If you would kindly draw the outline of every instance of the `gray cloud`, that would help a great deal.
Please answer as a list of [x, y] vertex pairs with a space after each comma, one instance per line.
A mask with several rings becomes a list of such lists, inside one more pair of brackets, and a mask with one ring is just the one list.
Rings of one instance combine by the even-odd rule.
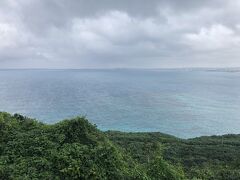
[[104, 0], [100, 1], [94, 0], [82, 1], [84, 0], [74, 0], [70, 1], [64, 0], [4, 0], [0, 2], [0, 68], [101, 68], [124, 67], [138, 67], [146, 68], [206, 66], [240, 66], [240, 26], [239, 15], [240, 1], [232, 0], [227, 1], [221, 0], [210, 0], [197, 1], [187, 0], [183, 1], [175, 0], [153, 0], [149, 1], [141, 0], [123, 1]]

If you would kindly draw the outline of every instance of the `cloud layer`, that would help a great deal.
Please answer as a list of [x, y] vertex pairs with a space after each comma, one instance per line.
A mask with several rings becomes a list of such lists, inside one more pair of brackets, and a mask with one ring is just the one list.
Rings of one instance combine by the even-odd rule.
[[0, 2], [0, 68], [117, 68], [126, 67], [145, 68], [184, 67], [232, 67], [240, 66], [240, 23], [239, 19], [240, 15], [240, 1], [236, 0], [223, 1], [225, 0], [195, 1], [187, 0], [183, 1], [173, 0], [154, 0], [150, 1], [138, 0], [129, 1], [125, 0], [120, 1], [106, 0], [99, 1], [95, 0], [74, 0], [70, 1], [64, 0], [4, 0]]

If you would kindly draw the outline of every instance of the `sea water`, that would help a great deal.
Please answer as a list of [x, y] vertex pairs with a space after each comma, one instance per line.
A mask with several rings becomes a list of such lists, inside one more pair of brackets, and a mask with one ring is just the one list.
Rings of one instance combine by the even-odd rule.
[[231, 133], [240, 133], [240, 72], [219, 71], [179, 69], [166, 70], [156, 69], [147, 70], [125, 69], [112, 69], [108, 70], [0, 70], [0, 111], [4, 111], [12, 113], [19, 113], [39, 120], [46, 123], [54, 123], [64, 119], [80, 115], [86, 116], [90, 121], [98, 126], [102, 130], [114, 130], [140, 132], [154, 132], [158, 131], [183, 138], [189, 138], [204, 135], [222, 134]]

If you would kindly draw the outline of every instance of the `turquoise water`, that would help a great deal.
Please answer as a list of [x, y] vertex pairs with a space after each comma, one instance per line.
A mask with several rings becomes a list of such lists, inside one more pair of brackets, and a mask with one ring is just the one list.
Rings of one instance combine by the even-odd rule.
[[141, 131], [158, 131], [185, 138], [206, 135], [232, 133], [240, 133], [240, 72], [223, 72], [199, 70], [0, 70], [0, 111], [5, 111], [13, 113], [20, 113], [40, 120], [49, 123], [53, 123], [63, 119], [73, 117], [77, 115], [85, 115], [102, 130]]

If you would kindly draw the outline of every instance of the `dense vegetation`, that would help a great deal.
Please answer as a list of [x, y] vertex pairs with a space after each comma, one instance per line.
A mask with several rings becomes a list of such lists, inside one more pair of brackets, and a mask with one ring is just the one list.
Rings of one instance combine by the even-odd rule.
[[125, 149], [129, 152], [131, 152], [131, 157], [141, 163], [143, 163], [153, 158], [156, 150], [155, 146], [156, 142], [161, 144], [162, 157], [171, 164], [179, 164], [183, 167], [185, 174], [185, 178], [190, 179], [205, 179], [240, 180], [240, 135], [230, 135], [216, 136], [202, 137], [185, 140], [164, 134], [160, 133], [128, 133], [108, 131], [106, 134], [109, 138], [112, 141]]
[[240, 179], [240, 135], [229, 135], [221, 136], [203, 137], [185, 140], [159, 133], [125, 133], [112, 131], [102, 132], [93, 125], [88, 122], [84, 117], [79, 117], [69, 120], [64, 120], [53, 125], [44, 124], [37, 121], [17, 114], [13, 115], [6, 113], [0, 113], [0, 179], [88, 179], [157, 179], [214, 179]]
[[65, 120], [54, 125], [47, 125], [17, 114], [13, 115], [6, 113], [0, 113], [0, 179], [75, 179], [133, 179], [184, 179], [182, 171], [169, 164], [156, 154], [156, 158], [143, 165], [135, 160], [121, 148], [109, 141], [105, 134], [100, 131], [94, 126], [89, 123], [85, 118], [79, 117], [69, 120]]

